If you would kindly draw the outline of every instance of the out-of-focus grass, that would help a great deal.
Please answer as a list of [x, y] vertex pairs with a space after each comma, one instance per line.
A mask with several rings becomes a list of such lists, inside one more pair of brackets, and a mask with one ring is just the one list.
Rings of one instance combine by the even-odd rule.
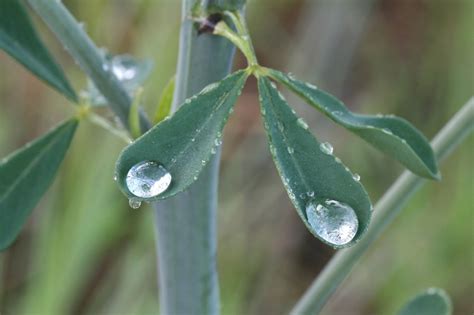
[[[431, 137], [473, 93], [474, 44], [472, 38], [474, 3], [468, 0], [449, 1], [373, 1], [360, 16], [337, 1], [284, 1], [256, 0], [249, 3], [249, 22], [259, 58], [264, 64], [292, 71], [298, 76], [324, 86], [342, 98], [355, 110], [365, 113], [395, 113], [405, 117]], [[38, 207], [15, 245], [0, 255], [0, 312], [8, 314], [152, 314], [158, 311], [155, 257], [151, 207], [132, 210], [113, 184], [112, 172], [115, 159], [123, 143], [86, 122], [81, 127], [55, 184]], [[250, 80], [226, 129], [220, 188], [219, 231], [219, 266], [223, 314], [284, 314], [330, 257], [333, 251], [313, 239], [301, 223], [287, 198], [270, 158], [260, 121], [254, 80]], [[445, 287], [452, 296], [457, 314], [472, 313], [473, 275], [472, 231], [473, 183], [471, 165], [473, 137], [442, 167], [443, 179], [440, 183], [428, 183], [359, 265], [325, 310], [326, 314], [392, 314], [411, 294], [429, 286]], [[178, 1], [162, 0], [118, 1], [72, 0], [64, 2], [85, 24], [90, 35], [112, 53], [132, 53], [141, 58], [153, 58], [156, 67], [145, 87], [145, 102], [149, 110], [155, 105], [162, 87], [174, 71], [180, 22], [180, 5]], [[5, 56], [0, 55], [0, 156], [6, 155], [75, 110], [60, 97]], [[373, 199], [377, 199], [402, 170], [397, 164], [331, 123], [295, 98], [290, 98], [298, 112], [306, 116], [316, 137], [333, 142], [337, 153], [362, 179]], [[42, 25], [43, 35], [63, 65], [76, 88], [84, 87], [84, 77]], [[358, 38], [350, 45], [351, 36], [334, 28], [338, 26], [350, 29], [362, 28]], [[341, 17], [346, 24], [327, 24], [333, 16]], [[340, 48], [326, 53], [320, 42]], [[236, 65], [243, 65], [243, 59], [238, 55]], [[319, 23], [310, 23], [317, 14]]]

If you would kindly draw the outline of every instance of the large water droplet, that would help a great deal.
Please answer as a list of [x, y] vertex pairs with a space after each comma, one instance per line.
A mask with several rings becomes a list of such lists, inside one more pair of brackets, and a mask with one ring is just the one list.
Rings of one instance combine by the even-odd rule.
[[155, 197], [167, 190], [171, 183], [172, 178], [170, 173], [159, 163], [152, 161], [142, 161], [133, 166], [127, 173], [126, 184], [129, 191], [134, 195], [141, 198], [150, 198]]
[[320, 148], [323, 153], [330, 155], [333, 153], [333, 149], [332, 145], [328, 142], [325, 142], [320, 144]]
[[324, 202], [318, 203], [313, 201], [307, 204], [306, 209], [307, 218], [310, 225], [315, 233], [330, 244], [337, 245], [343, 245], [348, 243], [353, 239], [357, 232], [359, 223], [354, 210], [347, 204], [333, 200], [325, 200]]

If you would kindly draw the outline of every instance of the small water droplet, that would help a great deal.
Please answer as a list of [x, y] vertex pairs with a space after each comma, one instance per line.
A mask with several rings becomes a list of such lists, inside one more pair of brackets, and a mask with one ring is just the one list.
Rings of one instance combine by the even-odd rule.
[[201, 92], [202, 94], [207, 93], [213, 90], [219, 86], [219, 83], [217, 82], [213, 83], [212, 83], [203, 88]]
[[313, 198], [315, 194], [314, 191], [308, 191], [307, 194], [308, 197]]
[[338, 116], [343, 114], [343, 112], [341, 111], [333, 111], [331, 112], [333, 116], [334, 115]]
[[283, 95], [280, 91], [278, 91], [278, 95], [280, 99], [280, 100], [285, 101], [285, 99]]
[[295, 78], [293, 74], [294, 73], [289, 72], [287, 75], [291, 80], [295, 80]]
[[278, 128], [282, 133], [284, 130], [284, 126], [279, 120], [277, 123]]
[[203, 166], [207, 163], [206, 162], [205, 160], [202, 160], [201, 163]]
[[287, 150], [289, 154], [293, 154], [294, 153], [294, 149], [292, 147], [288, 147]]
[[198, 176], [194, 176], [193, 179], [196, 180], [198, 179]]
[[341, 162], [340, 158], [336, 157], [335, 158], [335, 162], [340, 164]]
[[215, 139], [214, 142], [215, 146], [217, 147], [221, 145], [222, 143], [222, 141], [220, 137], [219, 137]]
[[191, 138], [191, 141], [194, 142], [195, 142], [195, 138]]
[[265, 108], [261, 107], [261, 111], [260, 109], [262, 115], [265, 116], [266, 113]]
[[272, 80], [271, 84], [272, 88], [277, 89], [277, 86], [276, 85]]
[[213, 155], [217, 154], [215, 153], [217, 152], [215, 147], [212, 147], [211, 150], [211, 154]]
[[172, 177], [170, 173], [160, 164], [158, 162], [150, 161], [142, 161], [131, 167], [127, 174], [126, 183], [128, 190], [134, 195], [141, 198], [150, 198], [155, 197], [167, 190], [171, 183]]
[[392, 134], [391, 130], [387, 128], [383, 128], [382, 131], [384, 133], [389, 135], [393, 135]]
[[361, 178], [359, 174], [355, 173], [353, 175], [353, 179], [356, 181], [360, 181]]
[[302, 118], [298, 118], [297, 121], [298, 126], [300, 126], [302, 128], [306, 130], [308, 129], [308, 125], [307, 124]]
[[320, 148], [323, 153], [330, 155], [333, 153], [333, 149], [332, 145], [328, 142], [324, 142], [320, 144]]
[[354, 210], [348, 204], [333, 200], [326, 200], [322, 203], [309, 202], [306, 207], [306, 211], [308, 222], [316, 234], [329, 243], [335, 245], [343, 245], [348, 243], [353, 239], [357, 232], [359, 223]]
[[140, 208], [140, 207], [142, 203], [141, 201], [135, 198], [130, 198], [129, 201], [129, 205], [132, 209], [136, 209]]
[[188, 97], [184, 102], [185, 104], [189, 104], [191, 101], [190, 97], [189, 99]]
[[376, 116], [377, 117], [381, 118], [385, 116], [384, 115], [380, 113], [377, 113]]
[[318, 88], [314, 85], [310, 83], [305, 83], [306, 86], [311, 89], [316, 89]]
[[117, 181], [118, 178], [117, 175], [114, 175], [113, 180], [116, 181]]
[[302, 200], [306, 199], [306, 194], [304, 193], [302, 193], [299, 195]]

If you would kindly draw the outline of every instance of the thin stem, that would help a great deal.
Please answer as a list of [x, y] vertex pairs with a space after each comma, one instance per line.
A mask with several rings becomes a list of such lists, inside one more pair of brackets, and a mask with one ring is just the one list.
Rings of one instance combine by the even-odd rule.
[[[393, 220], [412, 196], [427, 181], [406, 170], [387, 191], [375, 206], [375, 213], [371, 224], [365, 236], [361, 241], [351, 248], [340, 250], [330, 261], [318, 276], [290, 313], [296, 315], [319, 313], [330, 297], [350, 272], [353, 267], [374, 241], [380, 236], [383, 231]], [[443, 160], [474, 130], [474, 96], [463, 107], [443, 128], [432, 141], [432, 146], [439, 161]]]
[[[160, 304], [161, 314], [219, 314], [219, 293], [216, 256], [217, 247], [216, 240], [216, 220], [218, 175], [220, 154], [218, 151], [212, 158], [201, 174], [198, 180], [184, 192], [156, 204], [155, 218], [159, 272]], [[235, 48], [229, 41], [210, 34], [202, 34], [198, 36], [192, 20], [186, 17], [192, 16], [192, 10], [197, 0], [184, 0], [182, 11], [183, 21], [180, 34], [180, 43], [174, 96], [172, 110], [176, 109], [188, 97], [198, 92], [209, 83], [218, 81], [230, 72]], [[236, 1], [232, 0], [218, 0], [205, 3], [215, 2], [224, 7]]]
[[[131, 98], [122, 86], [120, 82], [111, 71], [110, 67], [103, 54], [96, 46], [73, 16], [62, 3], [61, 1], [45, 0], [28, 0], [31, 6], [51, 29], [73, 58], [92, 80], [98, 89], [108, 101], [111, 108], [121, 121], [124, 126], [128, 126], [128, 119], [130, 108], [132, 102]], [[142, 111], [140, 119], [141, 128], [143, 132], [150, 128], [150, 123]]]

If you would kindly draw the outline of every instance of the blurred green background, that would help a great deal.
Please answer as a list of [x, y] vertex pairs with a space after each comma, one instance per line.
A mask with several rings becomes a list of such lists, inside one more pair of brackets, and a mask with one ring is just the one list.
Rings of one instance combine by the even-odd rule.
[[[369, 114], [392, 113], [405, 117], [431, 138], [474, 93], [474, 0], [321, 0], [250, 0], [247, 9], [249, 23], [259, 60], [265, 65], [293, 72], [297, 77], [314, 83], [338, 96], [355, 111]], [[55, 183], [33, 213], [18, 239], [10, 249], [0, 254], [0, 314], [157, 314], [159, 306], [151, 206], [132, 211], [112, 181], [114, 162], [124, 143], [92, 125], [84, 122], [80, 128]], [[219, 200], [219, 267], [223, 314], [285, 314], [335, 252], [313, 238], [300, 221], [288, 199], [271, 160], [259, 115], [255, 81], [250, 79], [225, 130]], [[472, 136], [441, 167], [444, 180], [426, 185], [357, 266], [350, 277], [330, 301], [322, 314], [393, 314], [410, 296], [427, 287], [444, 287], [453, 298], [455, 314], [472, 314], [474, 310], [474, 258], [473, 175], [474, 141]], [[180, 21], [180, 0], [64, 0], [65, 4], [85, 24], [90, 37], [114, 54], [131, 53], [137, 57], [154, 59], [155, 67], [145, 86], [145, 100], [149, 110], [155, 106], [161, 90], [175, 69]], [[74, 107], [1, 52], [0, 57], [0, 156], [4, 156], [45, 131], [61, 119], [74, 113]], [[372, 199], [376, 201], [403, 170], [399, 165], [326, 119], [312, 109], [286, 93], [297, 112], [305, 117], [317, 138], [334, 144], [336, 154], [355, 172], [359, 173]], [[42, 36], [65, 70], [77, 91], [86, 87], [85, 77], [43, 24], [34, 18]], [[238, 53], [234, 67], [243, 67], [246, 63]]]

